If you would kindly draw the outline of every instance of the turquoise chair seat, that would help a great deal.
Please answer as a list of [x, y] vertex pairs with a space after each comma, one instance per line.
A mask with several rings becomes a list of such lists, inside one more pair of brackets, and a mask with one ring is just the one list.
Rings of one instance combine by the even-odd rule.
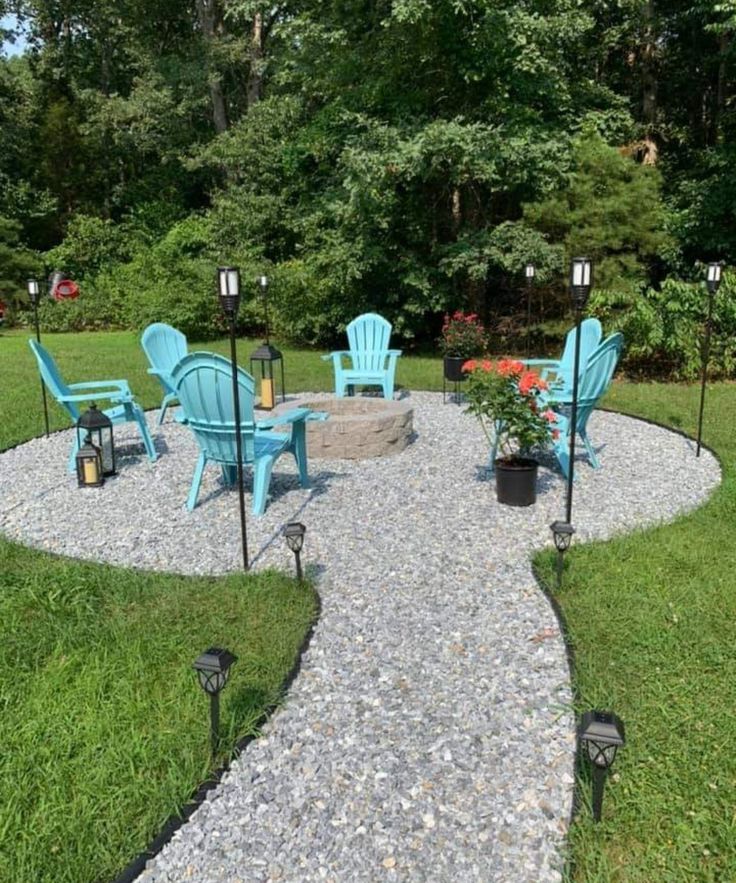
[[[337, 397], [343, 397], [357, 385], [381, 387], [385, 398], [392, 399], [394, 394], [394, 380], [397, 361], [401, 354], [401, 350], [389, 349], [392, 325], [378, 314], [368, 313], [355, 318], [347, 327], [349, 350], [333, 352], [322, 356], [323, 361], [332, 360], [335, 376], [335, 392]], [[343, 359], [350, 360], [350, 367], [344, 367]]]
[[144, 330], [141, 340], [141, 344], [151, 366], [148, 370], [149, 374], [156, 376], [164, 391], [158, 425], [162, 425], [168, 406], [176, 400], [176, 394], [172, 378], [172, 372], [175, 365], [188, 353], [187, 338], [179, 331], [166, 323], [153, 323]]
[[[157, 457], [142, 408], [136, 403], [126, 380], [95, 381], [66, 384], [63, 379], [54, 360], [45, 348], [36, 340], [30, 339], [29, 344], [36, 358], [42, 379], [53, 398], [67, 411], [75, 426], [80, 415], [79, 404], [107, 400], [113, 402], [114, 406], [103, 410], [114, 426], [132, 421], [137, 424], [149, 459], [154, 462]], [[75, 459], [78, 449], [78, 440], [75, 434], [67, 466], [70, 472], [75, 472]]]
[[[214, 353], [196, 352], [182, 358], [171, 373], [174, 390], [180, 404], [179, 421], [190, 428], [200, 449], [186, 505], [190, 512], [196, 505], [204, 470], [209, 461], [219, 464], [225, 484], [234, 485], [237, 475], [237, 448], [233, 401], [232, 368], [230, 361]], [[308, 409], [300, 408], [258, 422], [254, 420], [255, 383], [253, 377], [241, 368], [237, 375], [240, 404], [240, 429], [243, 465], [253, 469], [253, 515], [260, 516], [264, 513], [273, 466], [282, 453], [290, 453], [296, 459], [301, 487], [309, 487], [307, 459], [305, 421], [312, 414]], [[273, 427], [289, 425], [289, 432], [275, 432]]]

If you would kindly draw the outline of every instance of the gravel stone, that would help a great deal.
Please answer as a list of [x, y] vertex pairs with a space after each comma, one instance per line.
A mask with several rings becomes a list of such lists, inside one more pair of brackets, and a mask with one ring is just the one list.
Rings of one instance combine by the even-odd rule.
[[[284, 457], [276, 463], [266, 515], [247, 521], [253, 568], [293, 568], [293, 558], [279, 533], [285, 521], [300, 520], [308, 526], [302, 560], [318, 582], [324, 610], [287, 699], [187, 823], [139, 877], [140, 883], [199, 883], [343, 881], [559, 881], [573, 789], [574, 719], [565, 649], [551, 605], [536, 586], [529, 562], [534, 550], [551, 543], [549, 524], [564, 513], [565, 482], [549, 460], [539, 471], [537, 505], [519, 510], [498, 505], [487, 466], [488, 446], [475, 420], [436, 393], [413, 393], [405, 399], [413, 407], [414, 440], [401, 454], [360, 461], [312, 460], [310, 489], [299, 488], [294, 462]], [[132, 427], [116, 427], [120, 472], [100, 489], [79, 489], [65, 467], [72, 431], [32, 441], [0, 455], [0, 530], [11, 539], [52, 552], [137, 568], [217, 575], [240, 569], [238, 494], [222, 485], [217, 467], [207, 468], [197, 508], [189, 514], [184, 506], [198, 449], [187, 429], [171, 421], [153, 430], [157, 413], [147, 414], [160, 458], [150, 465]], [[588, 427], [604, 467], [596, 472], [579, 456], [574, 501], [575, 542], [602, 538], [671, 519], [701, 504], [720, 480], [719, 464], [707, 450], [696, 460], [693, 442], [669, 431], [615, 413], [595, 412]]]

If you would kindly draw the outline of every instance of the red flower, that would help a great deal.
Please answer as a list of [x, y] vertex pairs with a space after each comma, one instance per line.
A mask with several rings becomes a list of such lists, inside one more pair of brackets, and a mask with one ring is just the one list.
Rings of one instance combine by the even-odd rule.
[[560, 430], [556, 429], [553, 429], [551, 434], [553, 439], [556, 440], [559, 438], [560, 434]]
[[493, 365], [491, 361], [486, 359], [481, 362], [481, 367], [484, 372], [489, 373], [493, 371]]
[[541, 416], [551, 423], [555, 423], [557, 419], [557, 416], [554, 411], [548, 409], [544, 412], [543, 412]]
[[462, 366], [462, 371], [465, 373], [469, 373], [475, 371], [477, 366], [477, 362], [473, 359], [474, 360], [469, 360], [465, 362]]
[[506, 359], [498, 361], [498, 371], [500, 375], [505, 377], [519, 375], [524, 371], [524, 366], [522, 362], [516, 360]]

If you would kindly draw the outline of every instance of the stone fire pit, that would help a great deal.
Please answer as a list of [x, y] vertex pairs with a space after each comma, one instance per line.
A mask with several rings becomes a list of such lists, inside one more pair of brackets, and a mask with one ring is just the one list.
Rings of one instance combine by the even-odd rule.
[[384, 456], [400, 452], [408, 445], [413, 429], [413, 408], [408, 404], [381, 398], [350, 397], [346, 398], [327, 398], [292, 402], [279, 408], [276, 413], [298, 407], [305, 407], [317, 412], [328, 412], [327, 421], [307, 421], [307, 449], [309, 458], [338, 459], [364, 459]]

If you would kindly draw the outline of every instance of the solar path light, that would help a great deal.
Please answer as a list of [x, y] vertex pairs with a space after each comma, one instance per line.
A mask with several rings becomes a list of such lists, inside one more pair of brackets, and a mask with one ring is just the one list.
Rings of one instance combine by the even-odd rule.
[[706, 280], [706, 285], [708, 293], [708, 307], [704, 338], [701, 351], [702, 365], [701, 391], [697, 440], [696, 456], [700, 457], [706, 381], [709, 358], [712, 327], [712, 318], [715, 295], [721, 283], [722, 266], [721, 262], [712, 262], [707, 265]]
[[218, 294], [221, 307], [229, 323], [233, 393], [234, 422], [236, 446], [237, 470], [243, 564], [245, 572], [249, 569], [244, 491], [241, 425], [236, 346], [235, 325], [240, 303], [240, 275], [237, 267], [218, 267]]
[[575, 316], [575, 340], [573, 382], [573, 394], [570, 421], [570, 461], [567, 487], [566, 508], [566, 516], [565, 520], [568, 524], [572, 523], [572, 510], [576, 436], [577, 404], [579, 384], [580, 362], [580, 327], [582, 319], [582, 315], [588, 300], [592, 286], [592, 261], [585, 257], [577, 257], [572, 259], [570, 269], [570, 290], [572, 303]]
[[557, 553], [556, 571], [557, 579], [557, 590], [561, 590], [564, 561], [564, 555], [570, 547], [572, 537], [575, 532], [574, 527], [569, 523], [557, 520], [550, 525]]
[[593, 710], [582, 715], [578, 734], [581, 746], [592, 767], [593, 775], [593, 816], [596, 823], [601, 821], [602, 802], [606, 776], [615, 759], [618, 748], [625, 744], [625, 732], [623, 723], [613, 712]]
[[198, 675], [200, 685], [210, 698], [210, 725], [212, 758], [216, 757], [219, 747], [219, 694], [228, 682], [231, 666], [237, 661], [237, 657], [226, 649], [212, 647], [207, 650], [196, 659], [193, 666]]
[[297, 578], [300, 582], [303, 580], [303, 574], [300, 557], [303, 546], [304, 536], [306, 529], [303, 523], [297, 522], [289, 522], [283, 529], [283, 535], [286, 539], [288, 546], [295, 555], [295, 559]]

